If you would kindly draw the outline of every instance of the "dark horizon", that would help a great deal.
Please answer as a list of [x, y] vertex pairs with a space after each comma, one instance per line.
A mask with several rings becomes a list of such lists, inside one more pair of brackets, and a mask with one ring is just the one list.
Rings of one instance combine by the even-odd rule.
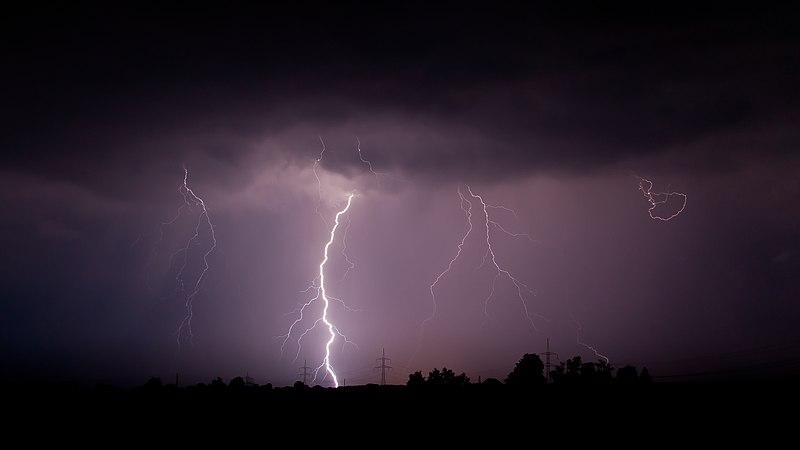
[[[235, 7], [51, 3], [18, 8], [0, 18], [3, 60], [0, 202], [3, 211], [0, 274], [0, 378], [12, 380], [64, 380], [134, 386], [155, 375], [167, 381], [178, 372], [190, 382], [245, 375], [291, 386], [304, 359], [315, 368], [323, 364], [328, 331], [320, 325], [307, 335], [298, 353], [297, 338], [323, 311], [315, 302], [281, 350], [283, 339], [314, 282], [336, 213], [355, 195], [331, 243], [326, 278], [335, 335], [329, 358], [338, 376], [360, 383], [375, 377], [374, 362], [383, 347], [395, 363], [391, 382], [404, 384], [407, 374], [444, 366], [481, 378], [502, 378], [523, 353], [544, 353], [546, 338], [559, 355], [647, 368], [656, 380], [778, 378], [800, 375], [800, 228], [799, 77], [800, 11], [790, 3], [739, 7], [716, 1], [700, 7], [511, 2], [502, 6], [464, 2], [381, 4], [299, 2]], [[497, 271], [485, 245], [487, 228], [496, 254]]]

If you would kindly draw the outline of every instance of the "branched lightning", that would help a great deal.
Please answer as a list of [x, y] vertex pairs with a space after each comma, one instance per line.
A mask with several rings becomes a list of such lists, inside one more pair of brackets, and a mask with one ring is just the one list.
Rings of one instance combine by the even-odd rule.
[[297, 340], [297, 350], [294, 360], [298, 359], [302, 346], [302, 342], [305, 336], [319, 325], [322, 324], [328, 329], [329, 337], [325, 345], [325, 355], [321, 364], [316, 368], [313, 383], [322, 367], [326, 369], [326, 377], [330, 374], [335, 387], [339, 387], [338, 380], [331, 363], [331, 346], [334, 342], [337, 335], [342, 337], [344, 343], [356, 344], [344, 335], [336, 325], [330, 321], [328, 313], [331, 301], [337, 302], [343, 305], [346, 309], [351, 310], [341, 299], [328, 295], [325, 282], [325, 267], [329, 259], [329, 250], [336, 238], [336, 232], [340, 225], [340, 217], [348, 212], [355, 194], [351, 193], [347, 198], [347, 202], [344, 208], [337, 212], [330, 233], [329, 239], [326, 243], [323, 250], [323, 258], [319, 265], [318, 275], [302, 293], [316, 292], [314, 296], [296, 310], [297, 316], [283, 336], [284, 339], [281, 346], [281, 353], [285, 351], [285, 345], [294, 333], [297, 326], [304, 320], [306, 310], [320, 299], [322, 303], [322, 315], [314, 321], [311, 326], [301, 332]]
[[322, 367], [325, 367], [327, 373], [332, 377], [335, 387], [339, 386], [338, 379], [331, 364], [330, 355], [330, 346], [334, 343], [338, 330], [333, 323], [328, 320], [328, 311], [330, 302], [326, 292], [324, 267], [328, 260], [328, 251], [335, 238], [335, 233], [339, 225], [339, 218], [349, 210], [354, 194], [348, 194], [346, 206], [336, 214], [333, 226], [330, 233], [330, 237], [324, 248], [324, 255], [319, 267], [319, 295], [322, 299], [323, 303], [323, 310], [321, 320], [329, 330], [329, 338], [325, 346], [325, 356], [322, 363], [316, 368], [314, 379], [316, 380], [317, 374]]
[[184, 198], [184, 204], [180, 207], [172, 220], [161, 225], [173, 224], [179, 217], [184, 206], [199, 206], [201, 210], [193, 234], [187, 241], [186, 245], [176, 253], [183, 252], [184, 256], [184, 261], [176, 276], [180, 292], [185, 292], [183, 274], [188, 264], [189, 248], [199, 240], [201, 226], [206, 223], [211, 240], [211, 245], [203, 255], [203, 267], [185, 301], [185, 317], [180, 323], [176, 332], [176, 341], [180, 347], [182, 337], [185, 333], [191, 345], [193, 339], [193, 335], [191, 323], [193, 318], [193, 301], [199, 292], [205, 277], [209, 269], [208, 257], [214, 252], [217, 242], [213, 224], [211, 220], [204, 200], [200, 197], [189, 187], [188, 180], [189, 174], [188, 169], [184, 167], [184, 174], [183, 183], [179, 190]]
[[[490, 205], [485, 202], [482, 196], [474, 193], [468, 185], [467, 188], [470, 196], [478, 200], [481, 204], [484, 215], [485, 223], [485, 232], [487, 251], [484, 255], [484, 261], [491, 261], [492, 265], [496, 271], [491, 283], [489, 293], [484, 302], [484, 314], [488, 312], [488, 305], [494, 295], [494, 289], [497, 278], [504, 276], [515, 286], [525, 317], [530, 324], [533, 330], [538, 331], [536, 324], [530, 311], [525, 296], [525, 291], [531, 295], [536, 295], [534, 291], [526, 284], [520, 280], [498, 262], [492, 243], [490, 225], [493, 225], [505, 233], [515, 237], [520, 236], [524, 236], [531, 240], [533, 239], [527, 234], [519, 234], [511, 233], [506, 230], [495, 221], [491, 219], [489, 213]], [[534, 314], [539, 319], [546, 320], [542, 315]], [[498, 206], [490, 206], [496, 208]]]
[[[547, 320], [542, 316], [530, 313], [525, 295], [526, 292], [535, 296], [534, 291], [499, 263], [492, 244], [491, 229], [494, 228], [511, 237], [523, 237], [534, 243], [535, 241], [528, 233], [514, 233], [506, 229], [489, 215], [489, 209], [498, 209], [507, 211], [517, 217], [516, 210], [500, 205], [494, 205], [486, 203], [483, 198], [472, 191], [469, 185], [465, 185], [470, 197], [479, 201], [485, 222], [485, 235], [486, 249], [481, 264], [476, 270], [484, 266], [487, 260], [491, 262], [496, 271], [490, 283], [489, 293], [483, 302], [484, 314], [488, 320], [488, 305], [494, 295], [497, 278], [504, 276], [510, 280], [517, 290], [526, 319], [534, 330], [538, 331], [533, 316], [543, 320]], [[414, 360], [420, 349], [426, 325], [436, 317], [438, 310], [438, 303], [435, 291], [438, 284], [452, 269], [457, 260], [461, 257], [466, 241], [474, 228], [472, 220], [473, 203], [463, 194], [460, 185], [457, 191], [460, 201], [460, 206], [465, 216], [465, 226], [464, 231], [457, 246], [457, 250], [442, 271], [436, 274], [429, 288], [432, 305], [432, 313], [423, 320], [420, 326], [421, 331], [418, 340], [417, 348], [409, 361]]]
[[[330, 295], [327, 290], [325, 274], [325, 267], [329, 259], [329, 250], [335, 241], [337, 231], [340, 225], [344, 228], [341, 239], [342, 245], [340, 252], [347, 266], [341, 280], [345, 280], [350, 271], [355, 268], [355, 263], [348, 253], [347, 240], [351, 223], [350, 215], [344, 225], [339, 219], [348, 212], [355, 194], [348, 194], [346, 206], [336, 213], [332, 227], [319, 209], [322, 203], [322, 184], [317, 170], [325, 154], [326, 146], [323, 138], [319, 137], [322, 148], [312, 167], [313, 173], [317, 184], [318, 198], [315, 211], [325, 225], [330, 227], [330, 237], [323, 250], [323, 258], [319, 266], [319, 273], [301, 293], [305, 294], [314, 293], [312, 297], [304, 302], [290, 314], [297, 314], [286, 333], [282, 335], [281, 354], [285, 354], [285, 346], [306, 318], [308, 309], [318, 303], [322, 303], [322, 314], [308, 327], [299, 332], [296, 342], [297, 350], [295, 354], [294, 361], [298, 359], [302, 350], [303, 340], [314, 329], [321, 324], [328, 329], [329, 337], [325, 345], [325, 355], [321, 364], [316, 368], [312, 382], [316, 381], [320, 370], [324, 367], [325, 373], [323, 380], [331, 375], [334, 385], [338, 387], [338, 379], [331, 363], [331, 347], [337, 336], [342, 338], [343, 346], [348, 344], [352, 345], [357, 349], [356, 343], [349, 339], [334, 323], [329, 320], [329, 308], [332, 301], [338, 303], [347, 311], [360, 311], [347, 305], [342, 299]], [[372, 164], [361, 155], [360, 142], [357, 143], [358, 158], [369, 167], [371, 173], [378, 175], [372, 168]]]
[[449, 261], [446, 267], [436, 275], [432, 283], [430, 284], [429, 289], [432, 301], [433, 307], [431, 314], [421, 324], [422, 328], [429, 322], [434, 319], [438, 311], [438, 305], [435, 293], [435, 289], [440, 280], [448, 273], [450, 272], [455, 262], [460, 256], [466, 240], [471, 232], [473, 227], [471, 219], [472, 213], [472, 203], [464, 197], [459, 186], [458, 193], [460, 200], [460, 206], [465, 215], [466, 222], [464, 232], [457, 246], [457, 252]]
[[[652, 192], [653, 186], [652, 181], [642, 177], [636, 176], [639, 181], [639, 189], [650, 205], [648, 212], [651, 219], [663, 221], [665, 222], [671, 220], [679, 215], [684, 211], [688, 199], [686, 193], [676, 192]], [[681, 207], [674, 213], [666, 217], [655, 214], [654, 213], [658, 206], [667, 203], [672, 196], [678, 196], [684, 198]]]

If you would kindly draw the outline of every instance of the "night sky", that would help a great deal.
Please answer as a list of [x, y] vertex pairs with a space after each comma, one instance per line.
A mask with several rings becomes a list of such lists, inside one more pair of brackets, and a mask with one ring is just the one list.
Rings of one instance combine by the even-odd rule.
[[[341, 227], [330, 252], [328, 291], [357, 310], [331, 303], [332, 320], [358, 347], [337, 340], [332, 347], [332, 365], [348, 383], [376, 382], [375, 360], [384, 346], [394, 362], [392, 382], [403, 382], [409, 372], [444, 365], [477, 377], [503, 377], [524, 352], [543, 352], [547, 336], [560, 356], [596, 357], [576, 340], [576, 331], [615, 365], [647, 365], [654, 375], [675, 375], [794, 358], [800, 353], [800, 178], [800, 31], [796, 6], [735, 9], [723, 2], [698, 10], [648, 6], [591, 7], [575, 3], [510, 3], [502, 8], [463, 3], [404, 2], [397, 6], [293, 2], [293, 7], [204, 8], [194, 4], [106, 9], [63, 4], [5, 12], [0, 20], [2, 67], [0, 90], [0, 208], [0, 367], [2, 377], [139, 383], [153, 375], [170, 379], [177, 371], [190, 382], [248, 374], [261, 382], [292, 383], [301, 364], [320, 365], [326, 332], [319, 328], [308, 335], [298, 361], [295, 334], [281, 356], [281, 340], [318, 269], [331, 222], [350, 192], [358, 192], [346, 216], [348, 256], [356, 265], [345, 277]], [[181, 204], [184, 167], [189, 171], [189, 186], [205, 200], [218, 242], [194, 304], [193, 345], [175, 343], [187, 295], [175, 283], [182, 256], [170, 258], [193, 234], [200, 210], [189, 206], [168, 226]], [[473, 228], [454, 267], [437, 283], [437, 315], [421, 329], [432, 308], [429, 286], [455, 254], [466, 224], [459, 196], [468, 186], [490, 203], [515, 210], [491, 209], [492, 218], [518, 238], [491, 227], [497, 260], [536, 293], [525, 297], [536, 329], [527, 320], [513, 284], [501, 276], [485, 315], [484, 306], [495, 272], [484, 263], [486, 221], [472, 197]], [[686, 193], [686, 210], [668, 222], [651, 219], [637, 176], [653, 180], [654, 190]], [[203, 226], [188, 255], [184, 278], [191, 285], [200, 273], [211, 236]], [[681, 206], [674, 196], [656, 211], [667, 216]], [[376, 172], [360, 161], [356, 141]], [[327, 149], [314, 177], [322, 139]]]

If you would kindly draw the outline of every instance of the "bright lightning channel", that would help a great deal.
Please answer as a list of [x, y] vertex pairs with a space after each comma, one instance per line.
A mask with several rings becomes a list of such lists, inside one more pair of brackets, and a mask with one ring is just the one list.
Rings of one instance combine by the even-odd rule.
[[304, 292], [316, 291], [316, 294], [299, 308], [298, 315], [285, 334], [281, 349], [282, 354], [286, 344], [293, 334], [295, 329], [304, 319], [306, 309], [321, 298], [323, 307], [321, 317], [315, 320], [311, 326], [303, 331], [299, 336], [297, 342], [298, 349], [295, 357], [296, 361], [301, 351], [303, 338], [321, 323], [328, 329], [329, 337], [325, 345], [325, 355], [322, 362], [315, 370], [314, 378], [312, 382], [316, 381], [319, 371], [324, 367], [326, 371], [325, 377], [330, 376], [335, 387], [339, 386], [338, 378], [331, 363], [331, 346], [335, 341], [337, 335], [342, 337], [345, 343], [353, 344], [329, 318], [328, 313], [331, 301], [336, 301], [347, 307], [341, 299], [328, 295], [326, 288], [325, 267], [329, 259], [329, 250], [336, 238], [336, 232], [340, 225], [340, 217], [348, 212], [355, 194], [349, 193], [345, 207], [336, 213], [329, 238], [324, 247], [322, 260], [319, 265], [318, 275]]
[[328, 329], [330, 337], [325, 346], [325, 356], [321, 365], [316, 368], [315, 373], [315, 379], [319, 370], [324, 366], [327, 372], [331, 377], [334, 383], [334, 387], [338, 388], [339, 383], [330, 361], [330, 346], [334, 343], [336, 336], [336, 327], [328, 319], [327, 315], [330, 303], [326, 293], [324, 267], [328, 260], [328, 251], [335, 238], [335, 232], [339, 225], [339, 218], [349, 210], [354, 194], [348, 194], [346, 206], [336, 214], [335, 221], [330, 233], [330, 237], [324, 248], [324, 256], [322, 261], [319, 266], [320, 294], [323, 301], [323, 311], [321, 319]]
[[[685, 209], [688, 198], [685, 193], [677, 192], [653, 192], [653, 182], [645, 178], [638, 176], [635, 177], [639, 179], [639, 189], [650, 205], [648, 212], [651, 219], [663, 221], [665, 222], [673, 219], [682, 213]], [[668, 202], [671, 197], [674, 196], [682, 197], [683, 201], [681, 207], [675, 212], [668, 216], [662, 216], [655, 214], [655, 210], [660, 206]]]

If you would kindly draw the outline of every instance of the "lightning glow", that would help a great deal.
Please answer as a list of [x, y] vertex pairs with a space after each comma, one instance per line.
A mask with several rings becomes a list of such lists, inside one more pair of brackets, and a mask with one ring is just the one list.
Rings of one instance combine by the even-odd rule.
[[[653, 186], [652, 181], [636, 175], [639, 181], [639, 189], [650, 205], [648, 212], [651, 219], [663, 221], [665, 222], [673, 219], [682, 213], [685, 209], [688, 199], [686, 193], [676, 192], [652, 192]], [[682, 197], [683, 200], [680, 208], [675, 212], [668, 216], [662, 216], [653, 213], [659, 206], [668, 202], [671, 197], [675, 196]]]

